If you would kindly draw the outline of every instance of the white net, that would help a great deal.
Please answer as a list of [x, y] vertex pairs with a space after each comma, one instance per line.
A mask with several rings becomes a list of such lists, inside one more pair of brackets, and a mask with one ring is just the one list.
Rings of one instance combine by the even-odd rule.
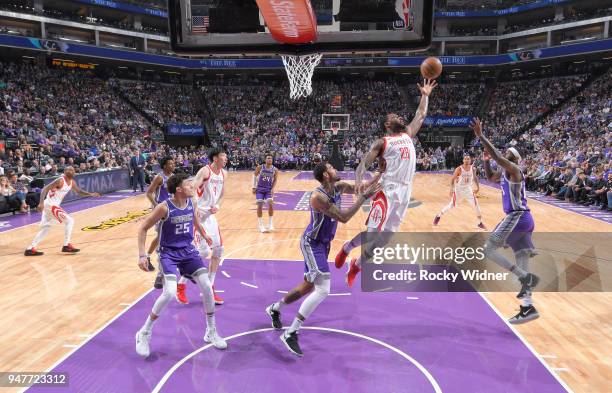
[[312, 78], [315, 68], [320, 62], [322, 55], [318, 53], [312, 54], [298, 56], [290, 55], [281, 55], [288, 77], [290, 84], [290, 99], [296, 99], [309, 96], [312, 92]]

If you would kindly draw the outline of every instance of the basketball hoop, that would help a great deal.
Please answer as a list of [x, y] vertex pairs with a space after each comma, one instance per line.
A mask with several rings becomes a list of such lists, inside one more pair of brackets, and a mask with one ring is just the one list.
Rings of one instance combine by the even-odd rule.
[[288, 77], [290, 85], [290, 99], [296, 99], [309, 96], [312, 92], [312, 78], [315, 68], [319, 63], [322, 57], [321, 53], [316, 53], [314, 54], [302, 55], [298, 56], [292, 55], [281, 55]]
[[339, 130], [338, 127], [332, 127], [332, 134], [333, 136], [337, 136]]

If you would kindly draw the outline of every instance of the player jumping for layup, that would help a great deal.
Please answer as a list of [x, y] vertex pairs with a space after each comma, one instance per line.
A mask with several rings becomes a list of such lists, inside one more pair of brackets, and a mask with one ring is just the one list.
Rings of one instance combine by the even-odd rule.
[[329, 163], [319, 163], [314, 170], [314, 178], [322, 184], [310, 196], [311, 221], [302, 236], [300, 242], [300, 246], [305, 262], [305, 270], [303, 282], [292, 290], [281, 300], [267, 307], [266, 311], [272, 319], [272, 326], [278, 330], [282, 329], [282, 323], [280, 319], [280, 311], [283, 306], [294, 302], [309, 293], [311, 293], [302, 303], [292, 324], [280, 338], [291, 352], [299, 356], [303, 354], [298, 343], [297, 333], [304, 321], [328, 295], [330, 291], [330, 274], [328, 260], [331, 242], [334, 238], [338, 221], [346, 223], [354, 216], [364, 202], [381, 189], [378, 181], [380, 176], [375, 176], [367, 186], [363, 195], [359, 195], [356, 202], [347, 210], [340, 211], [341, 193], [355, 193], [355, 187], [345, 182], [341, 182], [336, 170]]
[[[258, 166], [255, 171], [253, 182], [253, 192], [256, 196], [258, 222], [260, 232], [265, 232], [274, 230], [273, 221], [273, 204], [274, 190], [278, 176], [278, 170], [273, 165], [273, 157], [271, 154], [267, 154], [265, 158], [265, 164]], [[266, 201], [268, 204], [269, 227], [266, 229], [263, 223], [263, 206]]]
[[71, 190], [75, 192], [80, 196], [89, 197], [99, 197], [100, 193], [90, 193], [79, 188], [74, 178], [75, 172], [73, 166], [67, 166], [64, 170], [64, 174], [43, 188], [40, 198], [41, 201], [36, 209], [42, 213], [40, 225], [41, 229], [35, 237], [31, 244], [24, 252], [24, 256], [38, 256], [43, 255], [43, 252], [37, 251], [36, 247], [44, 238], [50, 230], [53, 222], [65, 223], [65, 231], [64, 244], [61, 251], [65, 253], [75, 253], [80, 250], [74, 247], [70, 242], [72, 232], [74, 224], [74, 219], [63, 209], [60, 206], [64, 198]]
[[[174, 172], [175, 166], [175, 160], [171, 157], [164, 157], [161, 161], [162, 172], [156, 175], [147, 189], [146, 196], [151, 203], [153, 209], [160, 203], [170, 198], [170, 195], [167, 189], [167, 181]], [[159, 234], [158, 232], [149, 247], [147, 254], [149, 257], [157, 249], [159, 242]], [[163, 276], [161, 272], [158, 272], [154, 285], [155, 289], [161, 289], [163, 285]]]
[[[509, 148], [504, 157], [483, 134], [481, 122], [477, 117], [471, 127], [485, 148], [484, 165], [487, 178], [491, 181], [500, 182], [502, 191], [502, 203], [506, 217], [496, 226], [485, 245], [485, 255], [494, 262], [513, 273], [518, 277], [522, 287], [517, 297], [523, 301], [519, 313], [508, 321], [513, 324], [521, 324], [535, 319], [540, 316], [532, 303], [531, 297], [533, 288], [538, 284], [540, 278], [529, 272], [529, 259], [536, 254], [534, 246], [531, 239], [534, 228], [534, 222], [527, 204], [525, 186], [525, 177], [518, 166], [521, 156], [515, 148]], [[516, 261], [515, 265], [499, 252], [499, 248], [507, 245], [513, 249]], [[503, 171], [492, 170], [490, 163], [490, 158], [494, 159]]]
[[[194, 182], [197, 192], [197, 205], [199, 213], [200, 224], [212, 240], [212, 246], [203, 241], [196, 235], [196, 243], [201, 256], [206, 259], [210, 256], [211, 260], [209, 267], [209, 278], [213, 289], [214, 299], [216, 304], [221, 305], [224, 301], [214, 291], [214, 285], [216, 273], [223, 253], [223, 244], [217, 220], [215, 214], [219, 211], [220, 201], [223, 195], [224, 187], [224, 182], [227, 174], [224, 168], [227, 162], [227, 154], [220, 148], [212, 148], [208, 155], [210, 164], [200, 169], [196, 175]], [[182, 303], [187, 304], [188, 300], [185, 293], [186, 278], [181, 277], [178, 286], [178, 300]]]
[[[399, 228], [410, 202], [412, 183], [416, 167], [416, 154], [412, 139], [417, 135], [427, 115], [429, 96], [438, 83], [430, 80], [425, 80], [423, 86], [418, 85], [421, 95], [420, 104], [412, 121], [407, 127], [401, 117], [393, 113], [388, 114], [382, 124], [386, 136], [375, 141], [366, 155], [361, 161], [356, 171], [355, 185], [363, 189], [362, 179], [367, 168], [376, 160], [382, 161], [382, 165], [385, 169], [382, 178], [382, 189], [374, 198], [366, 225], [368, 232], [396, 232]], [[338, 269], [343, 266], [350, 251], [361, 244], [361, 235], [359, 234], [350, 241], [344, 244], [335, 259], [335, 264]], [[360, 258], [353, 258], [350, 263], [349, 270], [347, 274], [347, 284], [351, 287], [361, 268]]]
[[217, 333], [214, 314], [215, 308], [212, 289], [203, 261], [201, 257], [193, 244], [194, 232], [198, 232], [205, 241], [211, 242], [211, 239], [207, 237], [197, 218], [197, 210], [193, 200], [194, 190], [192, 182], [182, 173], [169, 178], [167, 184], [168, 190], [174, 197], [157, 205], [153, 211], [145, 220], [139, 229], [138, 237], [139, 259], [139, 267], [146, 272], [150, 270], [150, 263], [145, 251], [146, 232], [154, 225], [159, 225], [159, 248], [160, 260], [159, 265], [164, 277], [163, 291], [154, 304], [151, 312], [142, 328], [136, 333], [136, 352], [146, 358], [150, 353], [149, 345], [151, 338], [153, 324], [171, 299], [175, 298], [177, 291], [177, 282], [179, 275], [193, 278], [201, 291], [207, 325], [204, 341], [211, 343], [218, 349], [225, 349], [228, 345]]
[[[482, 221], [482, 217], [479, 205], [476, 196], [479, 191], [479, 185], [478, 178], [472, 165], [471, 158], [468, 154], [465, 154], [463, 158], [463, 164], [455, 169], [454, 173], [451, 180], [451, 185], [450, 194], [451, 200], [448, 205], [443, 208], [441, 212], [436, 215], [434, 219], [433, 225], [438, 225], [442, 215], [444, 214], [454, 207], [464, 199], [466, 199], [474, 205], [479, 223], [477, 227], [482, 229], [486, 229]], [[473, 182], [476, 186], [475, 192], [472, 187]]]

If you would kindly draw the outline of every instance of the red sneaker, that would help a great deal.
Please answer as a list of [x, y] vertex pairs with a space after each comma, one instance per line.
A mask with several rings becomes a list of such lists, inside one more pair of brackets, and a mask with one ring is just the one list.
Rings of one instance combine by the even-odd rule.
[[214, 286], [213, 287], [213, 291], [214, 301], [216, 305], [220, 305], [224, 304], [224, 300], [220, 297], [219, 297], [215, 291]]
[[478, 228], [485, 230], [487, 229], [485, 225], [481, 222], [481, 223], [478, 224]]
[[343, 247], [341, 247], [341, 249], [337, 254], [335, 258], [335, 267], [339, 269], [345, 264], [348, 254], [345, 252]]
[[80, 251], [80, 249], [75, 248], [70, 242], [67, 246], [63, 246], [61, 251], [65, 253], [76, 253]]
[[441, 218], [442, 217], [438, 215], [436, 216], [435, 217], [433, 223], [434, 226], [437, 226]]
[[24, 253], [25, 256], [39, 256], [45, 254], [42, 252], [38, 251], [34, 248], [30, 248], [32, 249], [26, 249]]
[[349, 287], [352, 287], [357, 276], [361, 269], [356, 263], [356, 258], [352, 258], [349, 265], [349, 269], [346, 276], [346, 281]]
[[186, 284], [182, 284], [180, 283], [178, 284], [177, 285], [177, 292], [176, 297], [179, 302], [183, 304], [189, 304], [189, 302], [185, 294]]

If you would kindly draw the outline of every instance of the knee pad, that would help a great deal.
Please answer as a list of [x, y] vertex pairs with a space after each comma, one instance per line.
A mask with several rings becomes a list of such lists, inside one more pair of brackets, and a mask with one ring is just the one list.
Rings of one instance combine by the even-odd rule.
[[214, 257], [221, 258], [223, 254], [224, 248], [221, 244], [220, 246], [214, 246], [212, 249], [212, 256]]
[[175, 278], [171, 276], [164, 276], [164, 280], [163, 291], [162, 296], [167, 297], [170, 299], [175, 297], [177, 292], [177, 282]]
[[330, 291], [331, 281], [329, 277], [325, 277], [319, 276], [315, 282], [315, 288], [314, 288], [318, 295], [322, 297], [326, 297], [329, 295]]

